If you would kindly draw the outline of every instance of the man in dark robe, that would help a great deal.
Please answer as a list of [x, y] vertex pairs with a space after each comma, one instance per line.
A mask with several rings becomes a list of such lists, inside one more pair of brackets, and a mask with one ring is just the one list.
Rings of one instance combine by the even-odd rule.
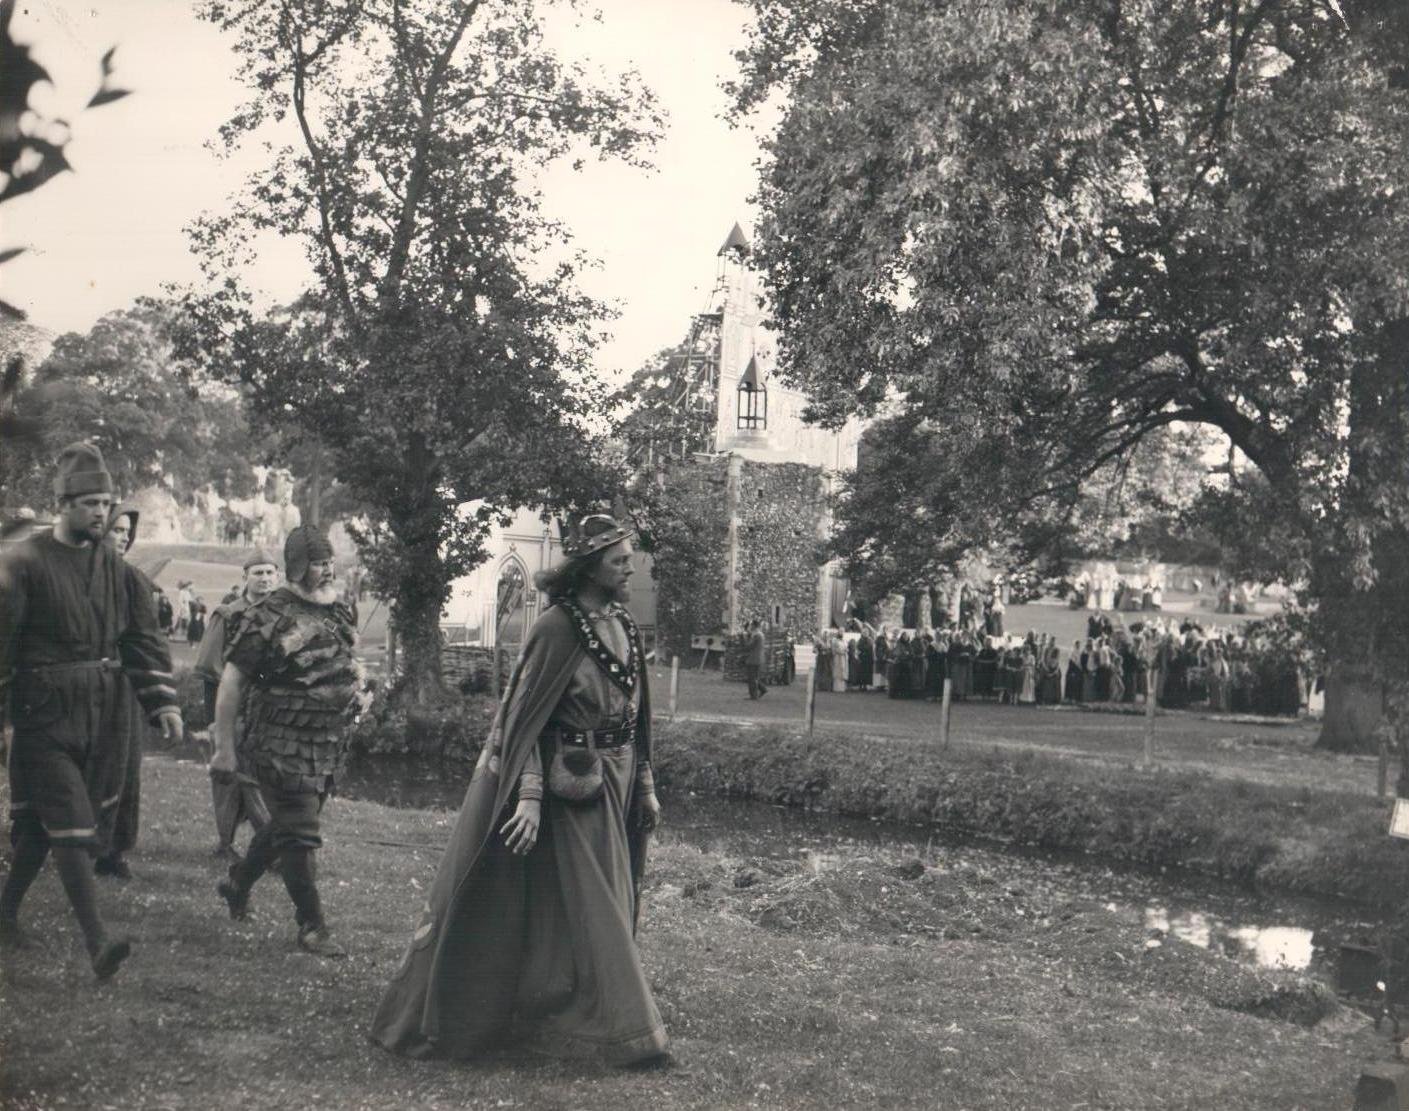
[[756, 700], [768, 692], [763, 678], [767, 654], [766, 638], [759, 619], [754, 618], [747, 625], [747, 640], [745, 650], [745, 669], [749, 699]]
[[859, 689], [864, 692], [872, 689], [875, 666], [875, 646], [872, 633], [869, 626], [863, 624], [857, 643], [857, 666], [859, 674]]
[[[99, 817], [99, 839], [101, 851], [94, 863], [95, 874], [127, 880], [133, 875], [124, 855], [136, 845], [140, 816], [140, 781], [144, 734], [147, 728], [145, 713], [130, 684], [119, 684], [119, 696], [123, 706], [117, 717], [122, 727], [113, 740], [124, 747], [123, 764], [126, 769], [120, 800]], [[128, 556], [135, 541], [140, 513], [133, 505], [121, 505], [112, 513], [106, 536], [108, 542], [124, 561], [128, 590], [152, 596], [155, 589], [148, 576], [128, 561]]]
[[[322, 808], [347, 760], [350, 721], [363, 705], [363, 674], [355, 655], [356, 631], [350, 613], [334, 588], [333, 550], [325, 536], [310, 526], [301, 526], [289, 532], [284, 553], [287, 582], [259, 605], [246, 609], [233, 629], [217, 694], [212, 772], [235, 772], [256, 782], [271, 820], [253, 836], [245, 858], [231, 865], [228, 878], [217, 886], [232, 918], [246, 917], [252, 887], [276, 861], [295, 910], [299, 947], [320, 956], [334, 959], [347, 955], [328, 929], [316, 880], [315, 853], [322, 844], [320, 821]], [[247, 718], [242, 730], [236, 727], [242, 710]]]
[[[278, 585], [278, 567], [273, 557], [263, 550], [256, 550], [242, 564], [243, 579], [239, 592], [224, 600], [213, 612], [200, 644], [193, 670], [202, 681], [207, 718], [214, 723], [217, 693], [227, 651], [243, 614], [252, 607], [261, 604]], [[256, 833], [270, 820], [256, 781], [237, 772], [211, 769], [211, 789], [218, 839], [214, 855], [233, 861], [238, 855], [234, 847], [234, 838], [241, 822], [248, 821]], [[242, 728], [241, 719], [237, 723], [237, 732]]]
[[647, 836], [660, 817], [650, 766], [650, 708], [644, 647], [624, 605], [631, 571], [631, 532], [606, 515], [593, 515], [564, 539], [568, 561], [537, 579], [553, 603], [532, 627], [484, 747], [407, 952], [373, 1020], [372, 1037], [386, 1048], [412, 1057], [471, 1057], [517, 1040], [546, 1054], [640, 1065], [665, 1062], [667, 1038], [633, 939]]
[[128, 938], [109, 938], [98, 908], [90, 857], [99, 844], [99, 814], [119, 800], [125, 775], [125, 747], [113, 739], [121, 733], [122, 685], [130, 683], [146, 712], [170, 740], [182, 736], [166, 641], [158, 628], [150, 591], [133, 592], [121, 558], [103, 541], [112, 507], [112, 482], [97, 447], [78, 442], [60, 453], [54, 487], [59, 504], [53, 532], [35, 535], [0, 557], [0, 708], [8, 702], [15, 729], [9, 764], [13, 855], [10, 873], [0, 894], [0, 943], [19, 948], [29, 943], [17, 920], [23, 899], [51, 851], [68, 899], [80, 926], [95, 975], [101, 980], [111, 977], [131, 952]]

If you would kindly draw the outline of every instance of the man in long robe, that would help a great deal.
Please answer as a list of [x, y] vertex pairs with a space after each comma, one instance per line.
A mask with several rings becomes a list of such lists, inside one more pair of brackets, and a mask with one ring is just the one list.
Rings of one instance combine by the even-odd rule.
[[90, 858], [99, 843], [99, 814], [119, 801], [126, 770], [124, 745], [115, 742], [123, 707], [121, 685], [130, 683], [146, 712], [169, 739], [180, 738], [181, 724], [165, 638], [159, 630], [150, 592], [132, 593], [121, 557], [103, 540], [112, 506], [112, 482], [97, 447], [79, 442], [60, 453], [54, 487], [59, 506], [53, 532], [37, 534], [0, 557], [0, 708], [8, 702], [15, 730], [9, 762], [13, 859], [0, 899], [0, 943], [23, 949], [30, 941], [17, 920], [23, 899], [51, 852], [82, 934], [95, 975], [101, 980], [111, 977], [132, 950], [128, 938], [109, 938], [98, 907]]
[[[132, 874], [124, 855], [136, 845], [140, 821], [141, 769], [143, 750], [143, 735], [147, 729], [146, 714], [130, 685], [119, 684], [119, 694], [123, 707], [117, 716], [121, 729], [113, 736], [114, 743], [122, 745], [125, 751], [122, 759], [125, 770], [120, 798], [116, 804], [99, 815], [100, 854], [94, 862], [94, 873], [123, 880], [130, 879]], [[140, 514], [133, 505], [121, 505], [112, 513], [105, 538], [123, 559], [127, 590], [152, 599], [155, 589], [149, 577], [127, 560], [135, 540]]]
[[[570, 559], [539, 580], [553, 603], [533, 625], [502, 702], [405, 956], [374, 1018], [371, 1036], [385, 1048], [411, 1057], [470, 1057], [516, 1042], [554, 1056], [598, 1058], [617, 1065], [665, 1062], [666, 1034], [634, 941], [647, 834], [659, 819], [650, 764], [650, 709], [644, 646], [623, 604], [629, 596], [631, 532], [603, 514], [587, 518], [564, 545]], [[601, 792], [593, 799], [568, 801], [570, 781], [597, 768]]]

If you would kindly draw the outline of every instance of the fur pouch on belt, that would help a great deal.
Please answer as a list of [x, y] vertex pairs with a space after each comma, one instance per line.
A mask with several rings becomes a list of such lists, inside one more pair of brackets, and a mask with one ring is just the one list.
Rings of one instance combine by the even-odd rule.
[[568, 744], [560, 737], [556, 739], [547, 777], [547, 788], [553, 796], [564, 801], [576, 803], [594, 802], [602, 795], [604, 788], [602, 760], [589, 733], [587, 743], [584, 748]]

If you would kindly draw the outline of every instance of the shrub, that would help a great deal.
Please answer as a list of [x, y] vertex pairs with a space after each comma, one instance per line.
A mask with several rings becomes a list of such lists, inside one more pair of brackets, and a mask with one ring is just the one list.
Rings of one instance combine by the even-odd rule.
[[351, 747], [354, 755], [407, 757], [474, 763], [491, 725], [498, 703], [486, 693], [456, 694], [439, 703], [424, 705], [408, 705], [402, 700], [379, 693], [369, 709], [353, 729]]

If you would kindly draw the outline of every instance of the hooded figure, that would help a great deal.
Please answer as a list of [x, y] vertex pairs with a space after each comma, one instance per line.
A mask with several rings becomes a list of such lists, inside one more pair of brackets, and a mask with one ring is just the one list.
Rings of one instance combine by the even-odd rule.
[[[121, 689], [120, 696], [123, 706], [118, 715], [122, 725], [113, 735], [114, 747], [121, 749], [120, 758], [123, 773], [121, 793], [115, 804], [100, 813], [98, 826], [101, 853], [94, 862], [95, 873], [125, 880], [132, 874], [124, 855], [135, 846], [139, 829], [143, 738], [147, 725], [141, 704], [129, 684]], [[140, 515], [135, 506], [124, 504], [116, 508], [109, 519], [106, 538], [124, 562], [130, 590], [143, 592], [149, 598], [156, 588], [147, 576], [131, 562], [128, 556], [135, 542]]]

